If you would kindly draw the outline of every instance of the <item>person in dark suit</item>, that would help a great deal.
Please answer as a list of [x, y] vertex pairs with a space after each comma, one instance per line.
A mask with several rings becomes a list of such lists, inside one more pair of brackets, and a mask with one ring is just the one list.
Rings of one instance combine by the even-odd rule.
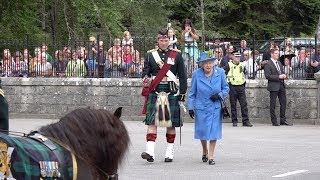
[[4, 92], [3, 92], [1, 84], [1, 79], [0, 82], [0, 132], [8, 134], [9, 126], [8, 105], [7, 101], [4, 96]]
[[271, 57], [269, 61], [267, 63], [264, 68], [264, 72], [265, 76], [268, 81], [267, 89], [270, 93], [270, 111], [271, 121], [273, 126], [279, 126], [275, 112], [276, 100], [277, 96], [279, 98], [280, 108], [280, 125], [286, 125], [288, 126], [293, 125], [288, 122], [287, 123], [285, 112], [286, 114], [286, 93], [284, 80], [287, 79], [287, 75], [284, 72], [284, 68], [282, 64], [278, 61], [279, 54], [279, 50], [275, 49], [271, 49], [270, 51]]

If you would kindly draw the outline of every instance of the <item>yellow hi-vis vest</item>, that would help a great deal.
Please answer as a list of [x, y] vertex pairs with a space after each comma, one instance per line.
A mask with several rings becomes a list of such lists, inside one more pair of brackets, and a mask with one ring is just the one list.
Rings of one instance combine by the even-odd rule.
[[241, 62], [237, 65], [233, 64], [232, 62], [228, 62], [229, 68], [229, 70], [227, 74], [227, 81], [232, 85], [243, 85], [245, 82], [244, 67], [242, 62]]

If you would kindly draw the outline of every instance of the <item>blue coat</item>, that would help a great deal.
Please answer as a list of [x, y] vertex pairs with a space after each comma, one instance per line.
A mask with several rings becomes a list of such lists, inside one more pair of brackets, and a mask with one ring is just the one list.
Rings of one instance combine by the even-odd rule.
[[191, 84], [191, 89], [189, 93], [188, 102], [188, 110], [194, 110], [195, 114], [195, 139], [206, 140], [214, 140], [221, 139], [222, 135], [222, 122], [221, 105], [220, 101], [213, 102], [210, 98], [211, 95], [218, 93], [222, 100], [226, 97], [229, 91], [229, 86], [226, 80], [226, 76], [224, 70], [214, 65], [211, 81], [206, 77], [202, 68], [195, 71], [193, 73]]

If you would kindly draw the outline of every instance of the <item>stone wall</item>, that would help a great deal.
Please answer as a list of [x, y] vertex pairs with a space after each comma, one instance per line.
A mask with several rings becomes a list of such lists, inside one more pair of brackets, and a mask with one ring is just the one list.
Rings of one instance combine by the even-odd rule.
[[[92, 106], [98, 108], [104, 108], [113, 111], [119, 106], [124, 107], [123, 112], [123, 120], [143, 120], [143, 116], [141, 116], [141, 111], [144, 99], [140, 94], [141, 90], [141, 80], [128, 78], [106, 78], [102, 79], [94, 78], [2, 78], [2, 85], [10, 107], [10, 118], [58, 118], [75, 108]], [[319, 120], [319, 97], [317, 81], [311, 80], [307, 81], [287, 80], [287, 118], [294, 123], [311, 124], [318, 124]], [[249, 114], [252, 122], [266, 123], [270, 123], [269, 104], [269, 92], [266, 90], [267, 80], [249, 80], [246, 85]], [[187, 113], [184, 118], [185, 121], [192, 122]], [[239, 119], [241, 122], [241, 114], [239, 109]], [[230, 119], [225, 119], [224, 122], [230, 122]], [[279, 114], [279, 105], [277, 104], [277, 111]]]

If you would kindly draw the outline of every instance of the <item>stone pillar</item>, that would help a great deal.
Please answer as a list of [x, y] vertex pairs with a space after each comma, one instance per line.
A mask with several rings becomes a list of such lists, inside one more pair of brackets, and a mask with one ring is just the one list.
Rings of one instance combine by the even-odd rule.
[[315, 79], [317, 82], [317, 89], [318, 87], [317, 93], [318, 91], [317, 96], [317, 103], [318, 101], [317, 106], [318, 106], [317, 115], [317, 119], [316, 124], [320, 124], [320, 71], [318, 71], [318, 72], [314, 74]]

